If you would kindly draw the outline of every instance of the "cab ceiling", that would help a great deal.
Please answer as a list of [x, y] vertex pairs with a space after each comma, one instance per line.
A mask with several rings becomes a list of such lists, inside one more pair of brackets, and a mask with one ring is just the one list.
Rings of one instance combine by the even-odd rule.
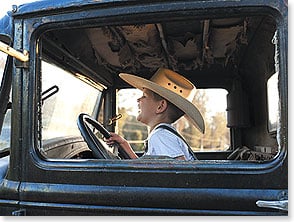
[[[46, 39], [57, 47], [62, 49], [95, 72], [106, 73], [107, 78], [112, 78], [121, 72], [135, 73], [144, 77], [149, 78], [160, 67], [167, 67], [186, 75], [192, 74], [207, 75], [217, 75], [220, 73], [227, 73], [241, 64], [251, 40], [254, 37], [255, 33], [260, 31], [261, 24], [263, 24], [263, 32], [274, 33], [274, 26], [272, 20], [260, 17], [233, 18], [204, 20], [194, 20], [170, 22], [151, 24], [139, 24], [119, 26], [107, 26], [91, 28], [57, 30], [46, 33]], [[46, 51], [50, 52], [49, 47]]]

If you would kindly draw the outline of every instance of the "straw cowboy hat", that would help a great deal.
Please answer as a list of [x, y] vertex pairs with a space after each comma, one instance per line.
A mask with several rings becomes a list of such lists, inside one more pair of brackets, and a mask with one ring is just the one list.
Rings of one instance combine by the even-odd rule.
[[119, 76], [125, 81], [131, 85], [141, 90], [144, 88], [146, 88], [156, 93], [175, 105], [185, 113], [185, 117], [198, 129], [204, 134], [205, 126], [203, 118], [196, 106], [192, 104], [192, 100], [196, 93], [196, 87], [188, 80], [182, 76], [177, 73], [165, 68], [159, 68], [156, 73], [152, 76], [150, 80], [145, 79], [137, 76], [125, 73], [120, 73]]

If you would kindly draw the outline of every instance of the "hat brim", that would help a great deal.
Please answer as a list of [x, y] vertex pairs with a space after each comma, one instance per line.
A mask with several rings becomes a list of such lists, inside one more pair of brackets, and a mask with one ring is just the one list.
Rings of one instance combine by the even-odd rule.
[[185, 118], [187, 118], [189, 122], [190, 122], [202, 133], [206, 132], [205, 131], [205, 127], [204, 120], [200, 112], [195, 105], [194, 105], [189, 101], [176, 93], [173, 92], [149, 80], [145, 79], [141, 77], [135, 76], [131, 74], [124, 73], [120, 73], [119, 76], [125, 81], [131, 85], [141, 90], [143, 90], [143, 88], [146, 88], [158, 94], [172, 103], [180, 109], [185, 113]]

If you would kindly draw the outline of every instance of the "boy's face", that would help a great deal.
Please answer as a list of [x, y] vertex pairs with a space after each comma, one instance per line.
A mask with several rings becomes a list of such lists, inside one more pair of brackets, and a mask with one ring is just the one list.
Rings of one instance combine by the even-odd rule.
[[159, 105], [160, 105], [160, 101], [156, 100], [155, 100], [153, 92], [147, 89], [143, 89], [143, 93], [142, 97], [138, 98], [137, 103], [138, 101], [139, 112], [137, 118], [137, 120], [147, 125], [149, 125], [154, 119], [156, 115], [156, 111]]

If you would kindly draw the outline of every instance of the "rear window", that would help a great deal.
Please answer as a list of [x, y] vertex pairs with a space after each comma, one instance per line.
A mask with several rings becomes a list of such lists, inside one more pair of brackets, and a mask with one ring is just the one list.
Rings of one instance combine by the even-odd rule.
[[[185, 138], [194, 151], [226, 151], [230, 146], [230, 136], [229, 129], [227, 126], [226, 101], [227, 91], [223, 89], [218, 89], [198, 89], [195, 97], [193, 101], [199, 109], [204, 118], [206, 126], [205, 135], [199, 132], [184, 118], [179, 119], [174, 125], [177, 129]], [[128, 140], [136, 151], [143, 151], [143, 144], [148, 135], [148, 130], [145, 125], [136, 120], [136, 118], [138, 111], [137, 98], [141, 97], [142, 93], [139, 89], [123, 89], [118, 91], [118, 107], [119, 113], [123, 116], [119, 122], [118, 120], [118, 133]]]

